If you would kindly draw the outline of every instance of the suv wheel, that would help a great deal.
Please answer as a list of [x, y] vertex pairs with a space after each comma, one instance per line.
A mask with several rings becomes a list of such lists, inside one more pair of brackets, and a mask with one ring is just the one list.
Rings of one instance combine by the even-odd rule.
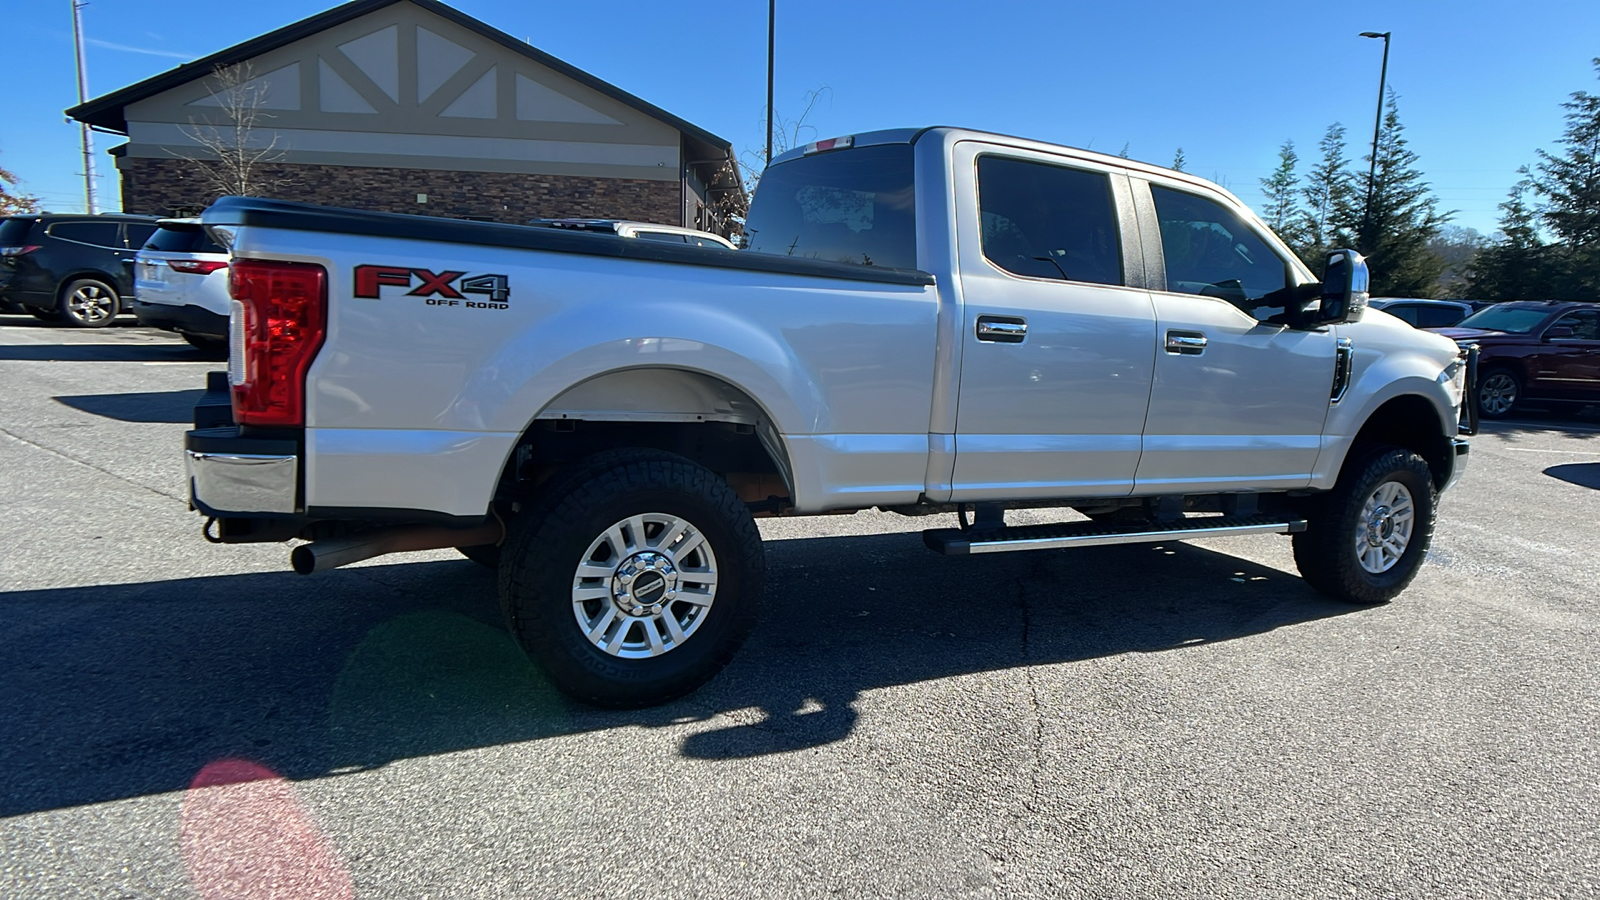
[[92, 328], [105, 327], [111, 323], [120, 310], [120, 300], [114, 288], [100, 280], [89, 278], [78, 278], [68, 283], [62, 292], [57, 310], [67, 323], [75, 327]]
[[1511, 413], [1521, 398], [1522, 383], [1516, 374], [1506, 369], [1493, 369], [1483, 374], [1479, 380], [1476, 399], [1480, 415], [1485, 418], [1501, 418]]
[[541, 490], [540, 498], [513, 520], [499, 570], [501, 601], [514, 637], [560, 690], [586, 703], [610, 707], [637, 707], [662, 703], [692, 692], [714, 676], [733, 656], [754, 623], [762, 591], [765, 549], [748, 509], [723, 479], [688, 459], [658, 450], [607, 451], [576, 464]]
[[1415, 577], [1429, 548], [1434, 524], [1436, 494], [1430, 468], [1420, 456], [1406, 449], [1381, 446], [1353, 452], [1332, 492], [1316, 499], [1308, 517], [1308, 529], [1293, 536], [1294, 559], [1304, 580], [1316, 590], [1341, 601], [1364, 605], [1384, 604], [1405, 589]]

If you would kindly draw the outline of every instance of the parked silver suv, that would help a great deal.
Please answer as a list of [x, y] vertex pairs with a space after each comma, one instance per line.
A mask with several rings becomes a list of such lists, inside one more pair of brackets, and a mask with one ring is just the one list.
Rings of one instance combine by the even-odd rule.
[[230, 301], [228, 289], [229, 253], [210, 239], [197, 218], [161, 219], [160, 226], [139, 251], [135, 266], [135, 293], [130, 306], [141, 324], [176, 332], [196, 348], [213, 353], [224, 353], [227, 346]]

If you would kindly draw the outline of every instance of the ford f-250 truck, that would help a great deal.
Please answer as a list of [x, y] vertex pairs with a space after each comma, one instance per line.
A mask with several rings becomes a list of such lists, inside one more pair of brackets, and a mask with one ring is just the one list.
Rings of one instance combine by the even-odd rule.
[[[993, 134], [934, 127], [822, 141], [777, 157], [762, 176], [740, 253], [523, 227], [362, 212], [231, 197], [207, 210], [203, 221], [233, 252], [231, 371], [202, 399], [186, 441], [192, 501], [215, 542], [308, 540], [291, 551], [292, 566], [303, 574], [393, 551], [452, 547], [498, 570], [501, 599], [513, 635], [560, 689], [593, 704], [642, 706], [692, 692], [727, 662], [753, 624], [762, 592], [763, 551], [754, 516], [877, 509], [954, 517], [956, 525], [925, 532], [931, 550], [967, 554], [1259, 533], [1291, 534], [1297, 567], [1316, 590], [1355, 604], [1385, 603], [1411, 582], [1429, 547], [1437, 496], [1460, 476], [1467, 451], [1460, 407], [1472, 360], [1453, 343], [1365, 307], [1367, 269], [1352, 251], [1332, 253], [1323, 283], [1227, 191], [1189, 175], [1114, 157]], [[1007, 527], [1007, 509], [1062, 508], [1061, 525]]]

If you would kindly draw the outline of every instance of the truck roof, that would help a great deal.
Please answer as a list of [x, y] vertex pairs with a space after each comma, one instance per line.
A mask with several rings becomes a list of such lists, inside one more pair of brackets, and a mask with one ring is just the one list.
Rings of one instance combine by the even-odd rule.
[[[930, 133], [936, 133], [946, 140], [978, 140], [993, 141], [1024, 149], [1064, 155], [1102, 164], [1184, 181], [1223, 193], [1243, 205], [1233, 194], [1214, 182], [1177, 170], [1114, 155], [995, 132], [952, 126], [928, 126], [920, 128], [902, 128], [878, 130], [829, 139], [835, 141], [850, 137], [849, 149], [889, 144], [914, 144]], [[769, 165], [775, 165], [818, 152], [833, 152], [829, 150], [819, 151], [816, 145], [830, 143], [826, 140], [795, 147], [775, 157]]]

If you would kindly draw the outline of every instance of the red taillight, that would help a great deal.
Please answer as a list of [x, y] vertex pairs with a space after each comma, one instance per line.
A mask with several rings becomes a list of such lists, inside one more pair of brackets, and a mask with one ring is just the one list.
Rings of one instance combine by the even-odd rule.
[[27, 246], [7, 247], [0, 247], [0, 257], [7, 257], [27, 255], [40, 249], [41, 245], [25, 245]]
[[288, 262], [236, 260], [230, 270], [230, 292], [238, 304], [232, 312], [242, 320], [232, 325], [235, 332], [234, 351], [241, 359], [234, 360], [232, 395], [235, 422], [242, 425], [297, 426], [304, 425], [306, 373], [326, 337], [327, 301], [326, 272], [321, 266]]
[[169, 268], [179, 272], [203, 275], [208, 275], [214, 272], [228, 267], [228, 263], [224, 261], [184, 260], [168, 260]]

